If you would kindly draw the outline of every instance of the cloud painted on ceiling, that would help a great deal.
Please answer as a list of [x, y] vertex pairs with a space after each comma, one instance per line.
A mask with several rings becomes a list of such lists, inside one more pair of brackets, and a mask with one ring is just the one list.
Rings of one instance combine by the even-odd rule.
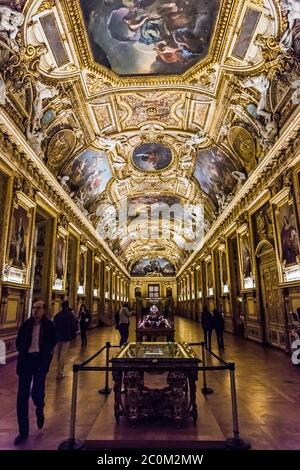
[[220, 0], [162, 0], [81, 0], [80, 2], [89, 38], [95, 61], [121, 75], [160, 74], [165, 75], [182, 73], [202, 59], [207, 55], [213, 32], [213, 28], [218, 14]]
[[232, 176], [232, 172], [238, 170], [238, 169], [224, 152], [216, 147], [211, 148], [198, 151], [194, 176], [200, 184], [202, 189], [212, 200], [218, 206], [218, 198], [220, 195], [229, 194], [237, 186], [237, 180]]
[[112, 178], [112, 174], [106, 154], [104, 152], [88, 149], [78, 155], [67, 168], [63, 175], [68, 178], [67, 183], [71, 192], [83, 203], [84, 207], [88, 207], [94, 199], [104, 191], [108, 182]]
[[158, 257], [153, 258], [147, 258], [140, 260], [134, 264], [131, 270], [131, 276], [140, 276], [155, 275], [155, 274], [159, 275], [163, 275], [167, 276], [175, 274], [175, 268], [173, 264], [169, 262], [166, 258]]

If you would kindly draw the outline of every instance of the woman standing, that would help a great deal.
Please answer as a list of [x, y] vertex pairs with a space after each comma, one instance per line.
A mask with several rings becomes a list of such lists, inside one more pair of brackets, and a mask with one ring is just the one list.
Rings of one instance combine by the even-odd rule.
[[129, 307], [128, 303], [124, 303], [119, 313], [119, 322], [120, 342], [120, 346], [121, 346], [127, 342], [129, 334], [129, 318], [131, 314], [131, 312], [129, 312]]
[[78, 319], [80, 323], [81, 341], [81, 346], [86, 346], [87, 344], [87, 337], [86, 332], [89, 324], [91, 320], [91, 317], [89, 312], [86, 308], [84, 304], [82, 304], [79, 311], [78, 315]]

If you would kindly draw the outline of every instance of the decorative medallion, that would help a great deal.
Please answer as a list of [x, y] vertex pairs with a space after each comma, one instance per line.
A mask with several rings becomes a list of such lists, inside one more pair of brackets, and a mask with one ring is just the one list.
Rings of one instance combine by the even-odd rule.
[[133, 153], [132, 160], [134, 165], [139, 169], [143, 171], [151, 171], [153, 172], [165, 169], [171, 164], [172, 160], [172, 153], [170, 149], [164, 145], [157, 143], [146, 143], [136, 147]]
[[54, 166], [58, 165], [65, 160], [65, 158], [69, 156], [75, 148], [77, 139], [75, 134], [73, 130], [69, 129], [62, 129], [53, 135], [49, 142], [47, 150], [48, 161], [50, 165]]
[[230, 129], [228, 136], [228, 139], [231, 147], [236, 154], [244, 164], [252, 164], [255, 160], [256, 148], [255, 141], [249, 132], [244, 128], [239, 126], [235, 126]]

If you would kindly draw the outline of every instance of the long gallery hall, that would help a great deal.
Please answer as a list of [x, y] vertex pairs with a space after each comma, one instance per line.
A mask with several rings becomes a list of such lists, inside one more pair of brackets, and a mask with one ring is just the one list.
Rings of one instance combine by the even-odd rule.
[[300, 0], [0, 0], [0, 450], [83, 450], [158, 449], [210, 449], [298, 450], [300, 446], [300, 23]]

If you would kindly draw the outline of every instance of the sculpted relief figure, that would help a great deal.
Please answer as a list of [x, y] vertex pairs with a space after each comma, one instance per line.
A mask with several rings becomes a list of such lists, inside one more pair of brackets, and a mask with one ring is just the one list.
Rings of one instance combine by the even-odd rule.
[[300, 0], [281, 0], [281, 7], [283, 11], [287, 13], [288, 21], [288, 27], [281, 39], [280, 43], [286, 50], [292, 46], [293, 38], [293, 30], [296, 20], [300, 20]]
[[218, 137], [220, 142], [222, 142], [227, 136], [231, 126], [230, 123], [226, 123], [222, 125], [219, 130], [219, 134]]
[[33, 128], [32, 130], [30, 125], [31, 124], [29, 124], [26, 131], [26, 136], [29, 143], [36, 154], [39, 158], [43, 159], [44, 157], [44, 153], [42, 149], [42, 143], [46, 135], [44, 131], [41, 129]]
[[233, 171], [232, 174], [232, 176], [236, 179], [238, 183], [237, 184], [237, 189], [238, 191], [245, 182], [247, 178], [246, 174], [242, 172], [238, 171]]
[[0, 4], [0, 34], [6, 34], [9, 47], [14, 51], [18, 51], [19, 47], [16, 41], [16, 37], [20, 27], [23, 23], [24, 19], [24, 15], [22, 13], [14, 11], [7, 7]]
[[45, 137], [45, 133], [42, 128], [41, 124], [41, 120], [43, 115], [43, 101], [58, 95], [58, 90], [53, 87], [46, 85], [41, 82], [37, 81], [36, 84], [36, 96], [33, 105], [32, 118], [32, 122], [29, 122], [26, 130], [26, 134], [28, 141], [35, 152], [39, 157], [39, 158], [43, 159], [44, 155], [42, 148], [42, 143]]
[[264, 150], [268, 150], [275, 142], [276, 137], [278, 136], [279, 130], [279, 116], [275, 114], [271, 117], [271, 119], [267, 122], [266, 126], [264, 126], [258, 122], [257, 122], [259, 126], [260, 130], [261, 138], [261, 143], [262, 147]]
[[119, 140], [104, 136], [98, 136], [97, 138], [98, 144], [106, 150], [112, 152], [110, 151], [114, 151], [119, 143]]
[[199, 132], [195, 134], [194, 134], [184, 141], [183, 150], [183, 154], [180, 160], [180, 161], [179, 165], [182, 170], [186, 170], [192, 167], [194, 162], [193, 159], [193, 155], [196, 150], [195, 146], [196, 147], [206, 141], [207, 137], [205, 133], [203, 132]]
[[36, 97], [33, 103], [33, 114], [34, 112], [33, 121], [33, 128], [37, 129], [41, 129], [41, 121], [43, 114], [43, 101], [46, 99], [52, 98], [58, 95], [59, 92], [56, 88], [46, 85], [39, 81], [36, 81]]
[[258, 75], [260, 76], [252, 77], [247, 79], [242, 82], [242, 86], [245, 88], [249, 88], [254, 87], [261, 95], [260, 101], [257, 106], [257, 115], [259, 115], [266, 119], [267, 122], [270, 119], [271, 113], [266, 111], [267, 101], [267, 95], [270, 85], [270, 81], [263, 75]]
[[196, 146], [201, 144], [206, 140], [206, 136], [204, 132], [198, 132], [190, 137], [186, 140], [185, 144], [190, 150], [190, 151], [194, 150], [194, 146]]

